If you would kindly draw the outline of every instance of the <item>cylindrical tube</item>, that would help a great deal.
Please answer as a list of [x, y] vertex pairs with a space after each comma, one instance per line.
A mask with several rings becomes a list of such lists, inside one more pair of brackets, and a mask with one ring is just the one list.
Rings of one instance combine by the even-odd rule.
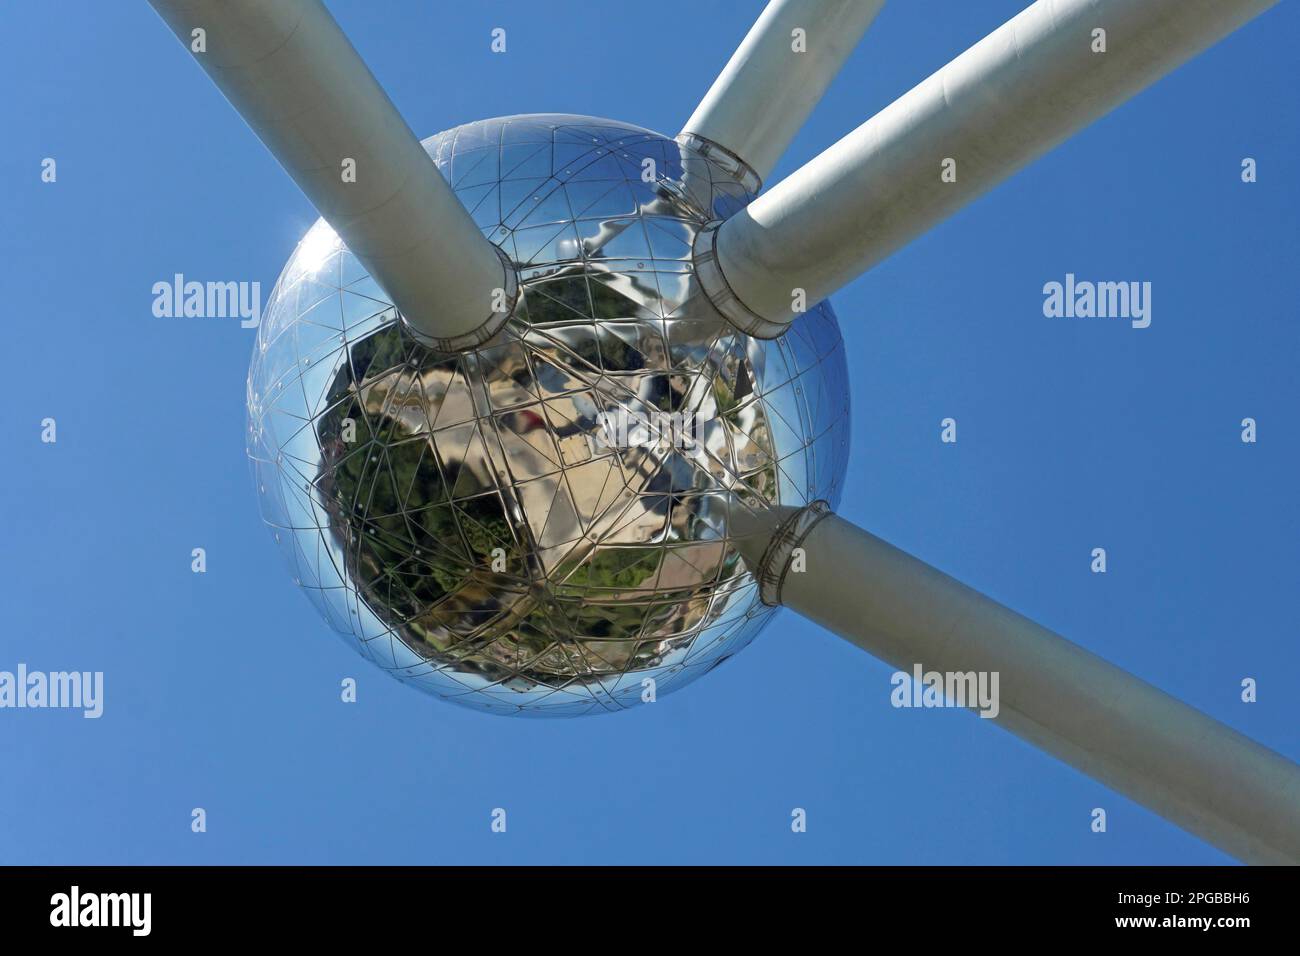
[[[1300, 766], [835, 515], [813, 515], [801, 525], [788, 519], [770, 542], [764, 585], [784, 604], [900, 670], [963, 674], [998, 674], [995, 723], [1247, 863], [1300, 864]], [[802, 547], [805, 569], [796, 572], [787, 563], [793, 547]], [[744, 546], [752, 554], [762, 543], [753, 535]]]
[[718, 144], [747, 164], [762, 181], [769, 175], [883, 5], [884, 0], [771, 0], [681, 131]]
[[377, 280], [414, 331], [429, 344], [452, 350], [479, 344], [505, 323], [517, 292], [514, 269], [478, 229], [418, 141], [320, 0], [150, 0], [151, 4], [350, 249]]

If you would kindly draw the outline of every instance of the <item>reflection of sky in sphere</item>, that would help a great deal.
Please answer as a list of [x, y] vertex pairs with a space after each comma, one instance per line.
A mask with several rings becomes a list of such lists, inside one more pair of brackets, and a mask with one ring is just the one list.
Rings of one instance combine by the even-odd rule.
[[[249, 447], [263, 513], [299, 582], [331, 625], [381, 668], [442, 698], [501, 713], [570, 715], [619, 709], [642, 701], [645, 678], [654, 678], [656, 696], [691, 681], [746, 645], [774, 612], [759, 602], [755, 582], [728, 535], [733, 510], [838, 498], [847, 460], [848, 396], [843, 346], [829, 305], [815, 306], [778, 341], [760, 342], [731, 331], [703, 296], [692, 273], [691, 245], [703, 222], [729, 215], [752, 198], [724, 169], [659, 134], [602, 119], [546, 115], [489, 120], [449, 130], [424, 143], [474, 220], [519, 265], [523, 299], [506, 330], [485, 347], [457, 357], [428, 351], [403, 332], [382, 292], [322, 220], [305, 235], [267, 304], [248, 378]], [[600, 425], [618, 414], [636, 421], [690, 421], [693, 441], [606, 442]]]

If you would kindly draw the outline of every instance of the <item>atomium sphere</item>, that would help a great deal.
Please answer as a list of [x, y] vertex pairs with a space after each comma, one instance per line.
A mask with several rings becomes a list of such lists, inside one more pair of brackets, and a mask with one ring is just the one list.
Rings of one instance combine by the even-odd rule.
[[461, 354], [437, 353], [411, 338], [382, 291], [322, 219], [310, 229], [283, 270], [264, 312], [247, 381], [248, 447], [263, 514], [295, 576], [327, 622], [367, 658], [400, 679], [447, 700], [496, 713], [561, 716], [621, 710], [689, 683], [746, 646], [773, 615], [728, 530], [737, 511], [838, 499], [847, 462], [849, 401], [845, 357], [835, 316], [827, 303], [809, 309], [780, 340], [760, 341], [735, 331], [715, 310], [692, 274], [692, 242], [706, 222], [726, 218], [753, 198], [745, 183], [713, 157], [656, 133], [611, 120], [538, 114], [474, 122], [429, 138], [423, 144], [479, 227], [518, 265], [522, 297], [508, 325], [483, 347]]

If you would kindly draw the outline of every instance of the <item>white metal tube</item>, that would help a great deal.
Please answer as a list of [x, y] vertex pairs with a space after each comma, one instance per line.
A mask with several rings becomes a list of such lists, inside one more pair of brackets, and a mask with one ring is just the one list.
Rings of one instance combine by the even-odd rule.
[[793, 289], [803, 289], [810, 307], [1047, 150], [1274, 4], [1277, 0], [1039, 0], [721, 225], [715, 237], [717, 263], [725, 280], [724, 294], [709, 290], [715, 302], [729, 294], [739, 301], [740, 319], [723, 309], [744, 328], [746, 319], [765, 337], [780, 333], [792, 318]]
[[150, 0], [151, 4], [350, 249], [378, 281], [410, 325], [427, 343], [452, 350], [479, 344], [505, 322], [517, 291], [514, 269], [482, 234], [320, 0]]
[[771, 0], [681, 131], [684, 136], [697, 136], [723, 147], [765, 180], [818, 102], [883, 5], [884, 0]]
[[[998, 711], [994, 722], [1247, 863], [1300, 864], [1300, 766], [855, 526], [816, 507], [801, 512], [802, 526], [788, 523], [795, 509], [785, 509], [767, 519], [769, 545], [762, 560], [755, 558], [766, 537], [756, 526], [741, 540], [742, 551], [760, 567], [769, 595], [900, 670], [998, 674]], [[801, 546], [806, 564], [802, 573], [787, 569], [792, 548]], [[788, 520], [773, 538], [769, 529], [779, 516]]]

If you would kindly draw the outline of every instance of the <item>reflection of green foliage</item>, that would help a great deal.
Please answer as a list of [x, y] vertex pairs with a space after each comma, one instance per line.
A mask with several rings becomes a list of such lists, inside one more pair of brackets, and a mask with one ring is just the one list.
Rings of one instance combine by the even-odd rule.
[[[569, 631], [584, 637], [624, 640], [638, 637], [643, 630], [647, 608], [643, 594], [626, 595], [627, 591], [654, 588], [662, 555], [660, 548], [608, 548], [599, 550], [576, 566], [561, 567], [556, 575], [565, 582], [553, 588], [556, 596], [562, 600], [569, 617]], [[630, 643], [623, 653], [631, 656], [634, 646]], [[621, 600], [614, 592], [625, 592]], [[611, 652], [605, 651], [607, 660]]]
[[[572, 619], [570, 625], [573, 631], [587, 638], [601, 638], [615, 640], [625, 640], [637, 637], [643, 630], [646, 606], [639, 604], [623, 604], [611, 602], [595, 604], [569, 604]], [[630, 654], [633, 646], [629, 644], [624, 653]]]
[[734, 392], [730, 384], [721, 373], [713, 376], [712, 385], [713, 395], [719, 417], [734, 410], [739, 405], [734, 396]]
[[641, 308], [625, 296], [603, 282], [593, 280], [588, 284], [592, 301], [594, 317], [599, 321], [635, 318]]
[[367, 381], [403, 365], [405, 361], [405, 352], [408, 347], [403, 341], [398, 327], [394, 325], [351, 346], [349, 353], [357, 381], [364, 385]]
[[[329, 400], [333, 406], [318, 422], [321, 447], [338, 449], [339, 458], [331, 471], [332, 498], [358, 536], [356, 554], [365, 581], [380, 593], [383, 603], [409, 614], [418, 614], [460, 588], [477, 567], [490, 564], [494, 547], [511, 548], [512, 538], [500, 499], [491, 494], [452, 503], [428, 437], [417, 435], [401, 419], [385, 414], [394, 387], [409, 376], [384, 373], [405, 365], [402, 339], [396, 330], [370, 336], [352, 348], [352, 366], [363, 383], [358, 388], [348, 368], [339, 375]], [[354, 441], [344, 440], [345, 420], [353, 421]]]
[[469, 545], [472, 554], [490, 561], [492, 549], [500, 547], [509, 550], [513, 542], [512, 536], [499, 502], [495, 495], [464, 500], [458, 506], [462, 516], [471, 520], [461, 522], [461, 530]]
[[535, 326], [558, 322], [570, 322], [591, 318], [591, 304], [588, 293], [588, 284], [584, 276], [570, 276], [539, 283], [526, 289], [529, 322]]
[[635, 353], [631, 346], [611, 330], [605, 329], [599, 336], [600, 367], [610, 371], [636, 370], [644, 367], [644, 359]]
[[606, 548], [598, 551], [587, 561], [580, 565], [567, 580], [566, 584], [573, 587], [595, 587], [617, 589], [637, 588], [653, 583], [662, 551], [657, 548]]

